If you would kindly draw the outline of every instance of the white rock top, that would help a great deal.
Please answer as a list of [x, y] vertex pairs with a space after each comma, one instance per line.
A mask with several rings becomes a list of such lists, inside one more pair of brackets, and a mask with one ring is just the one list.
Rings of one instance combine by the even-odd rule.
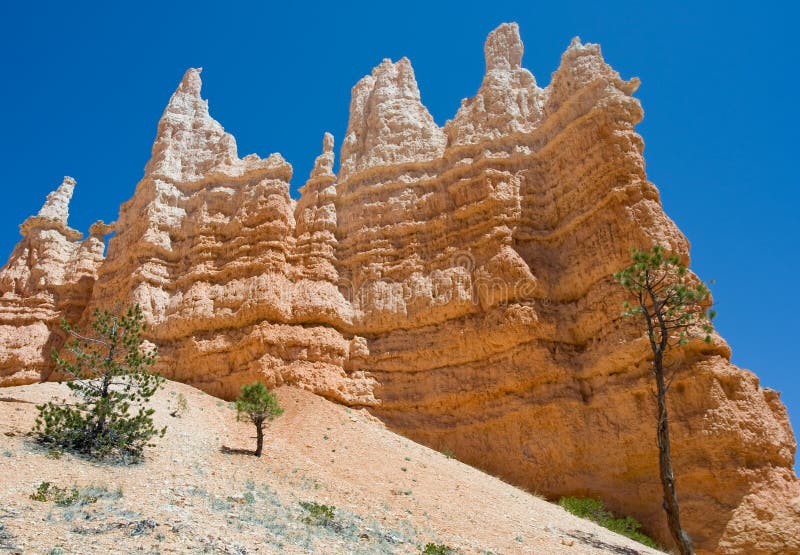
[[82, 233], [69, 227], [67, 223], [69, 214], [69, 204], [73, 194], [76, 182], [72, 177], [65, 176], [61, 184], [56, 190], [49, 193], [43, 205], [37, 214], [29, 217], [19, 226], [20, 233], [26, 237], [33, 229], [48, 230], [56, 230], [62, 234], [70, 241], [78, 240], [82, 237]]
[[479, 89], [474, 97], [464, 100], [455, 117], [446, 123], [445, 128], [450, 146], [478, 143], [487, 139], [494, 139], [513, 133], [528, 133], [534, 130], [542, 120], [546, 91], [537, 86], [534, 76], [526, 69], [521, 66], [524, 49], [517, 23], [504, 23], [489, 34], [484, 45], [486, 73]]
[[37, 215], [38, 217], [60, 223], [66, 226], [69, 213], [69, 204], [74, 191], [76, 181], [71, 177], [65, 176], [60, 186], [54, 191], [48, 194], [46, 200]]
[[363, 78], [353, 87], [348, 127], [341, 151], [341, 168], [338, 179], [343, 180], [350, 174], [372, 167], [402, 163], [432, 160], [442, 156], [447, 142], [444, 133], [436, 124], [426, 107], [422, 104], [419, 89], [410, 61], [405, 57], [394, 63], [385, 58], [368, 76]]
[[518, 23], [504, 23], [498, 27], [489, 34], [485, 43], [484, 50], [487, 71], [498, 70], [506, 70], [517, 69], [521, 67], [523, 51], [523, 44], [520, 37]]
[[153, 176], [179, 182], [199, 179], [213, 171], [232, 166], [238, 161], [237, 150], [234, 138], [225, 132], [222, 126], [209, 115], [208, 102], [201, 98], [201, 68], [190, 68], [186, 72], [177, 89], [171, 98], [158, 124], [157, 136], [153, 146], [151, 159], [146, 166], [145, 173]]
[[289, 178], [291, 174], [291, 168], [279, 154], [273, 154], [263, 160], [253, 153], [239, 160], [235, 139], [209, 114], [208, 101], [201, 98], [201, 68], [190, 68], [185, 74], [163, 113], [158, 125], [157, 135], [152, 150], [152, 156], [145, 169], [145, 176], [185, 184], [201, 181], [215, 174], [220, 174], [233, 177], [240, 176], [251, 170], [279, 170]]
[[325, 132], [322, 145], [323, 151], [316, 159], [310, 177], [333, 176], [333, 166], [335, 157], [333, 152], [334, 142], [334, 138], [332, 134], [328, 132]]

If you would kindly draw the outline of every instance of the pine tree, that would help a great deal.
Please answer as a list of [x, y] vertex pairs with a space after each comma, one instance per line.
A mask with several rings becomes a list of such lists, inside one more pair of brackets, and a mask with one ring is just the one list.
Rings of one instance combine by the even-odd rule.
[[272, 420], [284, 412], [274, 395], [268, 391], [265, 385], [259, 381], [248, 385], [243, 385], [239, 396], [236, 401], [236, 406], [239, 419], [245, 418], [249, 420], [255, 425], [257, 434], [257, 444], [254, 455], [260, 457], [263, 449], [263, 428], [266, 421]]
[[653, 355], [652, 368], [656, 389], [657, 413], [656, 412], [660, 476], [663, 493], [663, 507], [666, 513], [670, 533], [681, 555], [694, 555], [691, 540], [681, 525], [674, 473], [672, 468], [667, 403], [666, 397], [674, 374], [667, 374], [664, 364], [665, 356], [670, 349], [687, 344], [692, 335], [703, 335], [706, 342], [711, 341], [713, 311], [709, 309], [711, 302], [709, 288], [689, 272], [676, 255], [666, 253], [662, 246], [655, 245], [650, 252], [631, 249], [632, 264], [614, 275], [615, 279], [636, 298], [635, 305], [625, 300], [623, 316], [639, 319], [645, 329]]
[[39, 413], [33, 431], [38, 441], [44, 444], [101, 459], [113, 455], [134, 460], [140, 459], [151, 438], [163, 436], [167, 428], [156, 429], [152, 416], [155, 410], [145, 406], [163, 383], [163, 378], [151, 371], [157, 355], [156, 351], [143, 349], [142, 333], [146, 328], [141, 308], [137, 305], [127, 309], [122, 316], [103, 310], [96, 310], [92, 324], [93, 336], [82, 335], [66, 322], [62, 322], [62, 327], [72, 339], [65, 347], [66, 356], [53, 352], [57, 372], [71, 380], [66, 383], [78, 401], [72, 404], [50, 402], [37, 406]]

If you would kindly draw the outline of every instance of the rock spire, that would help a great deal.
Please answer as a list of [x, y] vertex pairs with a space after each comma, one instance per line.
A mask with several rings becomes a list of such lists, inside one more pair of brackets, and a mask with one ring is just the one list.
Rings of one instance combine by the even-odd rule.
[[346, 135], [342, 146], [340, 180], [345, 180], [350, 174], [373, 167], [403, 163], [426, 161], [440, 157], [444, 151], [446, 140], [445, 136], [421, 101], [420, 93], [410, 61], [405, 57], [394, 63], [386, 59], [353, 87], [349, 122]]
[[461, 107], [453, 120], [447, 122], [445, 129], [451, 146], [477, 143], [483, 140], [501, 137], [513, 133], [531, 133], [541, 120], [545, 96], [544, 90], [538, 87], [534, 76], [521, 66], [524, 49], [516, 22], [500, 26], [489, 34], [484, 47], [486, 71], [483, 81], [475, 97], [462, 101]]

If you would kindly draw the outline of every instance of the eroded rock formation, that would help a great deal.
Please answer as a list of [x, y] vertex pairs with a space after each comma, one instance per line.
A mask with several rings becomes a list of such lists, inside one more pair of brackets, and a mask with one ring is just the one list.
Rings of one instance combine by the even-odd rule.
[[114, 229], [100, 221], [92, 225], [89, 237], [81, 241], [82, 234], [67, 225], [69, 203], [76, 183], [71, 177], [65, 177], [61, 185], [49, 195], [37, 215], [29, 217], [19, 227], [23, 236], [0, 273], [0, 386], [29, 383], [46, 379], [53, 370], [51, 357], [52, 349], [61, 347], [64, 337], [59, 325], [62, 317], [74, 323], [79, 320], [89, 301], [98, 269], [103, 260], [104, 242], [102, 237]]
[[235, 140], [209, 115], [207, 102], [200, 97], [200, 70], [189, 69], [159, 121], [152, 157], [132, 199], [121, 206], [116, 235], [109, 243], [108, 257], [99, 274], [91, 306], [111, 306], [139, 302], [150, 323], [150, 338], [159, 348], [159, 370], [170, 378], [190, 383], [222, 397], [235, 396], [241, 384], [260, 378], [272, 386], [292, 382], [336, 400], [353, 404], [373, 404], [372, 382], [359, 371], [350, 374], [344, 370], [354, 338], [340, 332], [351, 318], [351, 309], [338, 288], [338, 273], [333, 265], [336, 218], [332, 203], [332, 138], [326, 138], [322, 155], [306, 188], [308, 193], [296, 207], [288, 192], [292, 169], [277, 153], [263, 160], [254, 155], [238, 158]]
[[[490, 34], [485, 46], [486, 73], [479, 89], [441, 129], [424, 106], [409, 60], [384, 61], [354, 86], [339, 175], [334, 174], [333, 136], [325, 135], [321, 154], [296, 203], [288, 196], [292, 168], [279, 155], [238, 157], [235, 140], [210, 115], [200, 92], [200, 70], [189, 69], [161, 118], [151, 159], [132, 199], [123, 204], [106, 259], [102, 260], [101, 226], [83, 243], [66, 225], [66, 205], [75, 183], [66, 182], [22, 228], [24, 237], [0, 275], [0, 375], [4, 383], [24, 383], [48, 376], [48, 348], [59, 345], [54, 323], [61, 317], [85, 324], [93, 308], [140, 302], [150, 323], [150, 340], [159, 347], [162, 373], [230, 398], [242, 383], [258, 378], [270, 384], [295, 384], [344, 403], [368, 406], [395, 430], [545, 495], [597, 495], [616, 511], [635, 516], [658, 538], [668, 543], [661, 507], [648, 361], [649, 348], [633, 322], [619, 318], [623, 294], [611, 274], [628, 263], [628, 247], [664, 244], [688, 261], [689, 243], [661, 208], [658, 192], [645, 176], [642, 140], [633, 128], [643, 118], [634, 80], [625, 81], [603, 60], [599, 46], [573, 41], [544, 89], [522, 65], [523, 47], [516, 24], [504, 24]], [[796, 443], [777, 393], [760, 387], [754, 374], [731, 365], [729, 347], [717, 336], [711, 344], [692, 342], [670, 361], [678, 371], [671, 393], [674, 456], [684, 521], [701, 553], [800, 553], [800, 487], [792, 469]]]

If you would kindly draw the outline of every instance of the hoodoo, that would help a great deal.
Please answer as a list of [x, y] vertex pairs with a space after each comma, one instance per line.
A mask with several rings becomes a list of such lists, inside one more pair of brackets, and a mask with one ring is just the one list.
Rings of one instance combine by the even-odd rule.
[[[63, 342], [57, 322], [87, 323], [93, 309], [139, 302], [150, 324], [148, 340], [159, 348], [161, 373], [230, 399], [242, 384], [259, 379], [270, 385], [293, 384], [347, 405], [366, 406], [393, 429], [517, 484], [550, 496], [571, 495], [601, 497], [612, 510], [638, 518], [661, 542], [669, 543], [662, 510], [646, 339], [632, 322], [619, 316], [624, 294], [611, 277], [629, 262], [628, 248], [662, 244], [689, 261], [689, 243], [662, 209], [657, 188], [644, 175], [643, 141], [634, 128], [644, 114], [634, 94], [639, 80], [624, 80], [603, 59], [599, 46], [573, 40], [545, 88], [522, 66], [523, 46], [516, 24], [504, 24], [490, 34], [485, 45], [486, 73], [475, 97], [463, 101], [455, 117], [440, 129], [425, 107], [409, 60], [384, 61], [354, 86], [339, 175], [334, 174], [333, 136], [325, 134], [321, 152], [297, 202], [288, 195], [292, 168], [280, 155], [238, 157], [235, 140], [211, 116], [201, 94], [200, 69], [189, 69], [161, 117], [151, 158], [132, 198], [122, 205], [104, 260], [102, 236], [113, 228], [99, 222], [85, 241], [67, 225], [67, 207], [76, 182], [68, 178], [21, 227], [23, 236], [0, 275], [0, 385], [22, 384], [47, 379], [52, 369], [49, 353]], [[677, 372], [670, 396], [675, 466], [683, 521], [700, 554], [800, 553], [800, 485], [792, 469], [796, 445], [779, 393], [761, 387], [755, 374], [731, 365], [729, 346], [717, 335], [710, 344], [691, 341], [670, 362]]]

